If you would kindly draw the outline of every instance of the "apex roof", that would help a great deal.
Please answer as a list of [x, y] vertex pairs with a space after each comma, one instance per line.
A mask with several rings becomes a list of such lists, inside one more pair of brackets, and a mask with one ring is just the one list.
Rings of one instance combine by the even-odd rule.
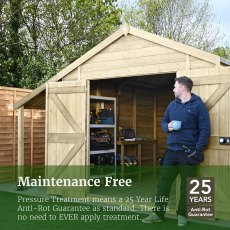
[[[170, 48], [189, 55], [193, 56], [218, 65], [221, 63], [228, 65], [230, 64], [225, 60], [216, 55], [198, 49], [166, 38], [141, 30], [125, 24], [119, 29], [100, 43], [96, 46], [62, 70], [52, 77], [47, 82], [55, 82], [60, 80], [64, 77], [69, 73], [85, 62], [118, 39], [123, 36], [127, 36], [128, 34], [133, 35], [138, 37], [160, 45]], [[14, 109], [17, 109], [29, 102], [32, 99], [45, 91], [46, 87], [46, 82], [36, 89], [20, 100], [14, 104]]]

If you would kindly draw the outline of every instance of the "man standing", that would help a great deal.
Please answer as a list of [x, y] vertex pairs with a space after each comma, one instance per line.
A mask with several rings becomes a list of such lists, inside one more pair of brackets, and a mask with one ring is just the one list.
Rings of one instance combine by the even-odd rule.
[[175, 79], [174, 89], [175, 99], [168, 106], [163, 117], [161, 125], [164, 132], [167, 133], [167, 149], [161, 163], [162, 163], [161, 173], [155, 199], [157, 201], [155, 204], [156, 208], [152, 214], [147, 217], [142, 219], [143, 223], [163, 222], [171, 187], [178, 174], [180, 174], [181, 179], [180, 198], [177, 211], [178, 221], [177, 226], [184, 226], [187, 224], [186, 213], [186, 183], [187, 177], [194, 177], [196, 174], [196, 166], [203, 161], [203, 150], [207, 144], [210, 133], [210, 121], [208, 111], [205, 105], [199, 96], [191, 93], [193, 83], [191, 79], [185, 76]]

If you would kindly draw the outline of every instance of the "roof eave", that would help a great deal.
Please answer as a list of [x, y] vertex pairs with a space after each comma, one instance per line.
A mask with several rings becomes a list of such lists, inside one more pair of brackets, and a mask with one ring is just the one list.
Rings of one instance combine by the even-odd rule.
[[36, 89], [31, 92], [27, 95], [25, 96], [15, 103], [14, 102], [13, 109], [16, 110], [23, 106], [33, 98], [44, 91], [46, 87], [46, 83], [43, 84]]
[[230, 61], [225, 59], [221, 57], [220, 58], [220, 62], [225, 65], [230, 66]]

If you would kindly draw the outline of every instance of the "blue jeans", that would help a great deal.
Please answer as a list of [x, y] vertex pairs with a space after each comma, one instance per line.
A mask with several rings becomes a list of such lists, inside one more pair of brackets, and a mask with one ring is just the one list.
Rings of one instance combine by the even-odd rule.
[[[159, 208], [155, 212], [159, 218], [163, 220], [166, 211], [167, 201], [165, 201], [165, 198], [169, 198], [171, 187], [174, 181], [179, 174], [181, 178], [180, 194], [180, 198], [178, 207], [177, 211], [177, 215], [180, 215], [186, 217], [187, 208], [186, 203], [186, 191], [187, 177], [194, 177], [196, 174], [196, 169], [197, 169], [196, 165], [190, 165], [188, 161], [187, 153], [184, 151], [176, 151], [168, 149], [165, 154], [164, 160], [161, 168], [160, 175], [159, 183], [157, 188], [157, 192], [155, 198], [156, 199], [155, 206]], [[162, 203], [162, 197], [164, 198]]]

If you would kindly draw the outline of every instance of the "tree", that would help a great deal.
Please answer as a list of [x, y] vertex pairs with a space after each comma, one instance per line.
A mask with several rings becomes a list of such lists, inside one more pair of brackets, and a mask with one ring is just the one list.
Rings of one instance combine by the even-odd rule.
[[[0, 70], [1, 76], [0, 78], [3, 83], [11, 85], [15, 82], [19, 82], [20, 80], [21, 65], [23, 53], [22, 47], [20, 42], [19, 33], [20, 28], [21, 24], [21, 8], [22, 0], [9, 0], [7, 4], [2, 1], [0, 6], [1, 12], [1, 36], [0, 40], [1, 48], [1, 66]], [[8, 12], [8, 14], [5, 13]]]
[[226, 46], [226, 47], [221, 46], [216, 48], [211, 52], [213, 53], [220, 56], [220, 57], [224, 58], [228, 60], [230, 60], [230, 47]]
[[116, 4], [116, 0], [16, 0], [6, 0], [0, 2], [0, 10], [1, 14], [0, 19], [0, 51], [2, 51], [0, 55], [0, 85], [4, 85], [18, 87], [34, 88], [52, 76], [60, 70], [92, 48], [113, 32], [120, 23], [120, 11]]
[[193, 0], [139, 0], [131, 6], [123, 6], [123, 20], [134, 26], [156, 34], [194, 47], [204, 50], [209, 51], [219, 43], [219, 41], [223, 36], [220, 32], [219, 27], [215, 27], [212, 23], [214, 19], [208, 0], [203, 0], [203, 3]]

